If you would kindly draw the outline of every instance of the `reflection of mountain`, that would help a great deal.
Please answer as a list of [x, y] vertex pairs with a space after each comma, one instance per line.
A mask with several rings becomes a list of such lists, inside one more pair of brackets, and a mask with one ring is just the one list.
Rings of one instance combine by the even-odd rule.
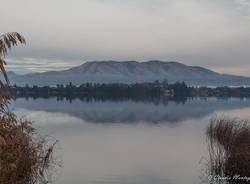
[[37, 100], [29, 99], [28, 101], [23, 98], [19, 98], [12, 104], [16, 108], [24, 108], [30, 110], [36, 110], [50, 112], [56, 112], [65, 113], [71, 116], [76, 117], [88, 122], [99, 123], [130, 123], [145, 122], [152, 123], [175, 122], [179, 122], [191, 118], [197, 118], [205, 116], [218, 110], [228, 110], [247, 107], [250, 107], [250, 99], [230, 99], [226, 100], [220, 99], [199, 99], [191, 100], [193, 99], [188, 99], [185, 104], [179, 104], [173, 101], [170, 101], [166, 104], [160, 104], [137, 102], [128, 101], [124, 102], [83, 102], [79, 100], [75, 100], [70, 103], [67, 101], [58, 101], [55, 99], [35, 99]]

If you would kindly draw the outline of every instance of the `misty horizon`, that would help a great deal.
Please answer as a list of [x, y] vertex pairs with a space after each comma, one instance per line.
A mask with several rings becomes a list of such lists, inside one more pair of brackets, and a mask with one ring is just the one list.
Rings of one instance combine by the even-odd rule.
[[84, 61], [80, 62], [76, 61], [71, 61], [70, 63], [62, 61], [56, 60], [51, 61], [41, 60], [40, 62], [29, 59], [25, 60], [25, 59], [22, 61], [18, 61], [10, 60], [11, 62], [7, 66], [8, 72], [14, 72], [15, 74], [22, 75], [30, 74], [35, 73], [41, 73], [55, 71], [61, 71], [68, 70], [75, 67], [78, 67], [85, 64], [85, 63], [96, 62], [107, 62], [112, 61], [120, 63], [123, 62], [132, 62], [145, 63], [150, 61], [154, 61], [167, 62], [165, 63], [171, 62], [183, 64], [187, 66], [196, 67], [200, 67], [216, 72], [220, 74], [226, 74], [239, 76], [250, 77], [250, 75], [235, 74], [235, 72], [227, 71], [223, 72], [212, 68], [206, 67], [199, 65], [190, 65], [183, 63], [185, 62], [177, 61], [166, 61], [154, 59], [152, 60], [143, 60], [139, 61], [133, 60], [115, 60], [111, 59], [103, 60]]

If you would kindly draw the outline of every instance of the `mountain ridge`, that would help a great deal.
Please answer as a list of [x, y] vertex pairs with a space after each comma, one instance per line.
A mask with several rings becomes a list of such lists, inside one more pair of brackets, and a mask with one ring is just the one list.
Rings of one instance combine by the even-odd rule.
[[102, 83], [125, 83], [148, 82], [152, 82], [156, 80], [162, 80], [166, 79], [170, 82], [184, 81], [189, 85], [204, 86], [213, 85], [217, 86], [230, 85], [240, 86], [241, 85], [250, 85], [250, 78], [248, 77], [225, 74], [221, 74], [200, 66], [189, 66], [179, 62], [171, 61], [167, 62], [158, 60], [150, 60], [146, 62], [126, 61], [119, 62], [114, 60], [108, 60], [104, 61], [90, 61], [69, 69], [60, 71], [51, 71], [40, 73], [32, 73], [24, 75], [18, 75], [14, 73], [10, 73], [11, 82], [20, 85], [30, 84], [28, 85], [47, 85], [66, 84], [70, 82], [77, 85], [87, 82]]

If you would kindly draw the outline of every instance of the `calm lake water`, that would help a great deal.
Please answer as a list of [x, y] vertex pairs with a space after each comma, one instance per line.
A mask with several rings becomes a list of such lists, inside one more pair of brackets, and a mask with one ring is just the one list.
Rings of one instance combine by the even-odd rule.
[[237, 98], [223, 99], [210, 98], [208, 99], [189, 99], [185, 102], [180, 102], [170, 101], [162, 103], [125, 101], [123, 102], [85, 102], [78, 100], [69, 101], [65, 100], [58, 101], [57, 99], [29, 99], [19, 98], [12, 104], [12, 108], [17, 114], [35, 122], [35, 124], [43, 134], [51, 135], [60, 141], [58, 153], [63, 159], [63, 167], [59, 172], [57, 184], [171, 184], [200, 184], [203, 173], [205, 159], [207, 155], [205, 135], [205, 130], [210, 118], [221, 115], [229, 115], [235, 117], [250, 118], [250, 99], [235, 99]]

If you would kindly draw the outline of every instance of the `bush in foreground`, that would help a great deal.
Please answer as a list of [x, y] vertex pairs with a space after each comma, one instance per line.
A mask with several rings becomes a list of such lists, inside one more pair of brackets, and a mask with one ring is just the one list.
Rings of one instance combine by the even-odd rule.
[[48, 145], [48, 140], [40, 135], [32, 126], [31, 122], [25, 120], [19, 119], [12, 113], [6, 111], [2, 109], [0, 112], [0, 184], [25, 184], [48, 183], [51, 181], [52, 171], [58, 164], [53, 157], [53, 150], [56, 142], [52, 144]]
[[10, 49], [15, 46], [26, 43], [25, 38], [20, 34], [16, 32], [12, 32], [0, 35], [0, 73], [4, 76], [0, 78], [0, 89], [5, 92], [0, 95], [0, 184], [28, 184], [49, 183], [51, 180], [52, 172], [59, 162], [55, 162], [53, 155], [54, 146], [57, 142], [50, 144], [49, 140], [42, 136], [32, 127], [32, 123], [26, 120], [19, 119], [12, 113], [8, 110], [7, 105], [12, 96], [9, 92], [9, 81], [7, 73], [5, 69], [6, 63], [4, 59]]

